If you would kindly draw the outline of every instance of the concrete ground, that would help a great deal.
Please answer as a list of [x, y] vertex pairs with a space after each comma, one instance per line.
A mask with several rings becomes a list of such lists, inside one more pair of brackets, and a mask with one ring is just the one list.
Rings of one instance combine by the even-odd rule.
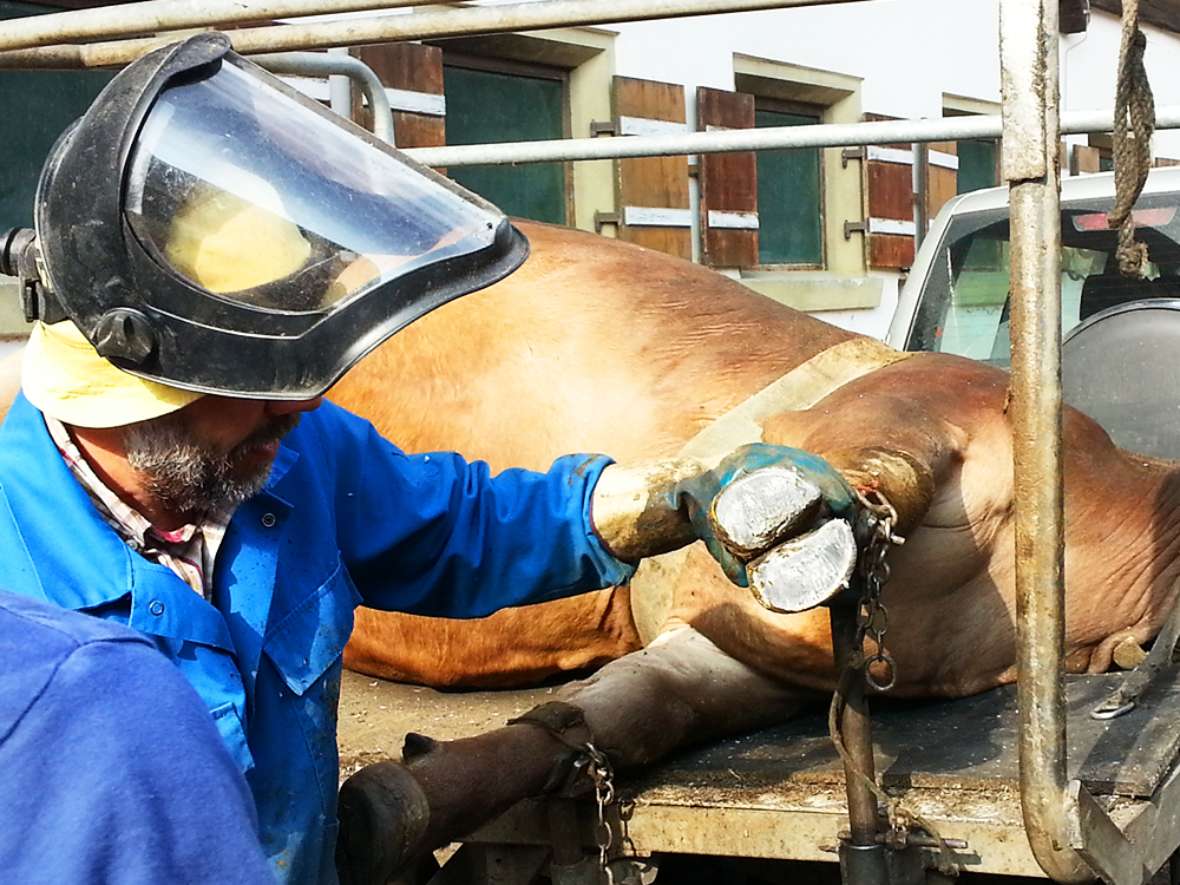
[[418, 732], [437, 739], [450, 739], [474, 735], [504, 724], [506, 720], [550, 699], [556, 689], [552, 687], [507, 691], [441, 691], [420, 686], [394, 683], [345, 671], [342, 680], [338, 728], [342, 779], [364, 765], [387, 759], [400, 759], [402, 743], [407, 732]]

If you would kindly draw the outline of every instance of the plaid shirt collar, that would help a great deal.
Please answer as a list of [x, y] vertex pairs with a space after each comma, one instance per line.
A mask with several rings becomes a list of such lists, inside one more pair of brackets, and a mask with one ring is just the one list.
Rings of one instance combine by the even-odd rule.
[[185, 525], [173, 531], [157, 530], [145, 516], [124, 501], [103, 482], [82, 455], [64, 424], [48, 415], [44, 415], [45, 424], [54, 443], [71, 472], [86, 491], [103, 518], [131, 549], [148, 559], [166, 566], [194, 590], [206, 598], [211, 597], [213, 567], [217, 552], [235, 508], [208, 513], [198, 522]]

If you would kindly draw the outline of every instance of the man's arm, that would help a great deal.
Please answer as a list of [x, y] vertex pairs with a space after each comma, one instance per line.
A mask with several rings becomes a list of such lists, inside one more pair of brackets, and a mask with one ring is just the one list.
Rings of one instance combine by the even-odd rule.
[[0, 735], [0, 819], [0, 866], [6, 880], [25, 883], [87, 882], [92, 883], [272, 883], [274, 879], [259, 843], [253, 801], [244, 780], [223, 746], [212, 720], [187, 682], [161, 654], [138, 639], [91, 640], [71, 652], [7, 735]]

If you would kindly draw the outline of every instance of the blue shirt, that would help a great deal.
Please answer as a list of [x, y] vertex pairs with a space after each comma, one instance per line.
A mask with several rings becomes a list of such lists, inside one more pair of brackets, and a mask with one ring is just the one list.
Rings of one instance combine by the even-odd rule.
[[0, 819], [0, 878], [23, 885], [78, 883], [133, 885], [228, 883], [247, 885], [273, 884], [274, 878], [258, 841], [254, 804], [244, 780], [221, 743], [200, 699], [146, 638], [124, 627], [0, 591]]
[[280, 447], [264, 491], [237, 509], [218, 552], [212, 602], [205, 601], [169, 570], [132, 552], [102, 518], [60, 457], [38, 411], [20, 396], [0, 432], [0, 587], [127, 624], [151, 637], [200, 694], [225, 745], [248, 781], [257, 806], [262, 842], [281, 881], [333, 883], [338, 769], [336, 726], [342, 650], [351, 632], [355, 605], [449, 617], [481, 617], [506, 606], [535, 602], [622, 582], [634, 571], [608, 554], [590, 528], [589, 507], [594, 484], [609, 460], [600, 456], [565, 456], [547, 474], [512, 469], [493, 477], [483, 462], [468, 463], [453, 453], [408, 456], [380, 437], [368, 423], [329, 403], [306, 415]]

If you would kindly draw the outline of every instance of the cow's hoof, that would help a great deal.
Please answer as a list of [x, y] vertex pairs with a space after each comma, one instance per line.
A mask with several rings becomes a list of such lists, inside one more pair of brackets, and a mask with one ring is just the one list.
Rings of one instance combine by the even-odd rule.
[[749, 585], [755, 596], [765, 608], [782, 613], [801, 612], [823, 604], [848, 587], [857, 560], [858, 550], [851, 526], [845, 519], [830, 520], [816, 530], [774, 548], [747, 566]]
[[772, 467], [754, 471], [738, 477], [723, 488], [712, 503], [710, 516], [715, 535], [738, 557], [749, 558], [768, 549], [777, 542], [796, 534], [812, 522], [823, 500], [819, 488], [791, 467]]
[[398, 762], [382, 762], [367, 766], [346, 780], [340, 789], [338, 811], [340, 827], [336, 853], [337, 870], [342, 885], [383, 885], [418, 858], [425, 848], [424, 839], [430, 816], [428, 799], [421, 787], [406, 767]]

